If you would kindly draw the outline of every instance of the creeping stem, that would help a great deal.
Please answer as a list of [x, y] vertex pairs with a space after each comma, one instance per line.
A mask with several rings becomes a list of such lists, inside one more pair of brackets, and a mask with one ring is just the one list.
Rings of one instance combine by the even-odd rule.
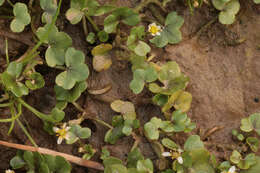
[[56, 120], [55, 120], [51, 117], [45, 114], [40, 112], [28, 104], [23, 100], [20, 98], [19, 98], [16, 100], [32, 112], [38, 117], [43, 120], [51, 122], [56, 122]]

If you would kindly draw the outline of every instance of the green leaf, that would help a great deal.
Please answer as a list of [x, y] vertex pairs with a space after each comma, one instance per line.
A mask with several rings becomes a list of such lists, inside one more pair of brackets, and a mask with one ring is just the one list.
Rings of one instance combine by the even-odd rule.
[[215, 8], [219, 10], [223, 10], [226, 5], [230, 0], [212, 0], [212, 2]]
[[113, 11], [116, 7], [109, 5], [104, 5], [100, 7], [95, 11], [94, 17], [95, 16], [99, 16], [107, 13]]
[[40, 163], [39, 172], [40, 173], [51, 173], [49, 169], [47, 164], [44, 162], [40, 162], [39, 165]]
[[136, 119], [136, 115], [135, 110], [133, 103], [126, 101], [116, 100], [111, 103], [111, 107], [114, 111], [119, 112], [123, 115], [124, 120], [134, 120]]
[[144, 81], [135, 79], [134, 79], [130, 82], [130, 86], [129, 84], [131, 90], [136, 94], [138, 94], [143, 90], [145, 82], [144, 84]]
[[124, 136], [123, 132], [122, 131], [123, 125], [121, 125], [116, 127], [112, 129], [111, 129], [106, 132], [104, 141], [109, 143], [111, 144], [115, 144], [116, 142], [119, 138]]
[[128, 125], [124, 125], [123, 129], [122, 130], [123, 133], [127, 136], [131, 135], [132, 131], [132, 127]]
[[91, 130], [88, 128], [83, 128], [79, 125], [73, 125], [69, 131], [76, 135], [78, 138], [85, 139], [89, 138], [91, 135]]
[[255, 159], [256, 163], [249, 168], [250, 169], [244, 170], [239, 171], [242, 173], [259, 173], [260, 171], [260, 157], [258, 156], [256, 156]]
[[0, 6], [4, 4], [3, 3], [6, 1], [4, 0], [0, 0]]
[[56, 156], [55, 159], [55, 166], [56, 164], [55, 168], [56, 172], [54, 173], [58, 172], [56, 173], [70, 173], [72, 168], [71, 167], [70, 163], [62, 157], [58, 156]]
[[57, 85], [62, 87], [65, 89], [69, 89], [73, 88], [77, 81], [78, 82], [83, 81], [87, 78], [89, 74], [89, 70], [87, 65], [83, 62], [85, 62], [85, 57], [83, 53], [83, 52], [76, 50], [73, 48], [68, 48], [65, 55], [65, 63], [67, 67], [67, 70], [59, 74], [56, 78], [56, 83]]
[[174, 132], [175, 129], [173, 123], [172, 125], [171, 121], [162, 121], [160, 127], [164, 132], [169, 133]]
[[243, 131], [248, 132], [252, 132], [250, 131], [255, 130], [259, 136], [260, 134], [260, 113], [254, 113], [256, 114], [252, 114], [247, 118], [245, 118], [241, 120], [241, 124], [240, 129]]
[[38, 89], [44, 87], [45, 83], [43, 76], [39, 73], [37, 72], [33, 72], [35, 73], [31, 73], [28, 77], [30, 78], [30, 80], [26, 80], [25, 83], [27, 87], [33, 90]]
[[162, 66], [160, 72], [159, 70], [158, 79], [163, 83], [165, 81], [167, 81], [175, 79], [181, 75], [181, 71], [179, 65], [174, 61], [170, 61], [166, 63]]
[[145, 135], [151, 140], [158, 140], [159, 138], [159, 132], [157, 127], [156, 129], [156, 125], [155, 127], [154, 123], [151, 122], [147, 122], [144, 126]]
[[244, 118], [242, 119], [241, 120], [241, 124], [240, 129], [245, 132], [251, 132], [253, 130], [253, 126], [249, 118]]
[[108, 33], [110, 33], [115, 32], [116, 28], [120, 21], [121, 21], [125, 24], [132, 26], [133, 26], [139, 23], [140, 21], [140, 19], [137, 13], [136, 13], [131, 9], [127, 7], [120, 7], [122, 8], [118, 8], [112, 12], [112, 14], [106, 17], [104, 21], [104, 31]]
[[20, 82], [16, 82], [16, 78], [12, 76], [6, 72], [5, 72], [1, 74], [2, 83], [5, 85], [6, 89], [10, 91], [17, 97], [22, 97], [24, 95], [28, 95], [29, 91], [27, 87], [22, 83]]
[[91, 52], [93, 56], [102, 55], [107, 54], [111, 49], [112, 51], [112, 47], [113, 48], [111, 44], [101, 44], [93, 48]]
[[163, 138], [162, 140], [162, 144], [169, 149], [174, 151], [175, 150], [179, 148], [179, 147], [175, 142], [168, 138]]
[[94, 44], [96, 40], [95, 41], [96, 38], [95, 33], [91, 32], [87, 35], [86, 40], [87, 42], [91, 44]]
[[145, 35], [145, 27], [143, 26], [136, 26], [138, 27], [134, 27], [131, 29], [130, 36], [128, 36], [127, 43], [127, 45], [128, 47], [133, 44], [138, 40], [136, 39], [142, 40], [144, 35]]
[[26, 164], [24, 160], [19, 156], [17, 156], [13, 157], [10, 161], [10, 165], [11, 165], [13, 169], [18, 169], [24, 167]]
[[151, 49], [149, 45], [142, 41], [139, 41], [136, 46], [134, 50], [135, 53], [140, 56], [146, 56], [148, 52], [149, 53], [151, 50]]
[[235, 17], [238, 12], [240, 8], [240, 4], [238, 0], [232, 0], [226, 4], [223, 9], [220, 13], [219, 15], [219, 19], [220, 23], [225, 24], [231, 24], [235, 21]]
[[136, 167], [138, 160], [144, 160], [144, 157], [141, 152], [139, 148], [135, 148], [128, 154], [127, 161], [127, 167], [130, 168], [136, 168]]
[[18, 78], [21, 74], [23, 69], [23, 65], [22, 63], [18, 63], [14, 61], [12, 62], [8, 65], [6, 72], [7, 70], [7, 73], [16, 78]]
[[238, 164], [242, 159], [242, 157], [240, 153], [236, 150], [235, 149], [232, 153], [232, 155], [230, 157], [230, 161], [235, 164]]
[[26, 4], [18, 2], [18, 3], [15, 4], [13, 8], [13, 13], [15, 17], [12, 21], [10, 27], [13, 32], [22, 32], [24, 30], [25, 26], [29, 24], [31, 22], [31, 18], [29, 12], [28, 14], [28, 10]]
[[50, 45], [45, 53], [46, 63], [47, 61], [48, 66], [53, 67], [54, 67], [57, 65], [63, 65], [65, 61], [64, 56], [65, 58], [65, 51], [68, 47], [72, 45], [72, 40], [69, 35], [64, 32], [59, 32], [56, 26], [53, 27], [49, 33], [47, 38], [42, 37], [46, 34], [48, 26], [50, 25], [47, 24], [43, 27], [39, 27], [36, 33], [36, 34], [40, 40]]
[[168, 14], [165, 21], [165, 26], [163, 30], [160, 34], [160, 35], [155, 36], [154, 38], [149, 41], [153, 43], [158, 47], [163, 47], [167, 45], [168, 43], [173, 44], [179, 43], [182, 39], [182, 35], [181, 34], [180, 29], [184, 22], [184, 20], [182, 17], [178, 16], [176, 12], [172, 12]]
[[187, 119], [187, 114], [182, 112], [181, 110], [177, 110], [172, 113], [172, 117], [171, 120], [173, 121], [174, 125], [174, 131], [176, 132], [180, 132], [185, 130], [186, 124], [185, 124], [188, 118]]
[[77, 82], [73, 88], [69, 90], [65, 90], [65, 89], [56, 85], [55, 84], [54, 88], [56, 94], [56, 98], [58, 101], [75, 102], [81, 95], [86, 89], [87, 87], [87, 83], [84, 81], [80, 82]]
[[252, 153], [248, 154], [245, 158], [246, 159], [241, 160], [237, 165], [240, 169], [248, 169], [255, 164], [256, 164], [257, 160], [256, 161], [256, 157], [254, 153]]
[[30, 170], [34, 170], [35, 169], [35, 165], [34, 167], [35, 163], [34, 156], [32, 152], [30, 151], [25, 151], [23, 155], [23, 158], [27, 165], [28, 165], [29, 169]]
[[247, 143], [250, 147], [253, 152], [257, 152], [259, 147], [259, 140], [255, 137], [248, 137], [246, 140]]
[[[167, 103], [168, 99], [168, 96], [166, 95], [160, 94], [156, 94], [153, 98], [152, 100], [154, 104], [155, 103], [157, 105], [162, 107], [163, 106]], [[152, 84], [150, 85], [149, 86], [149, 87], [153, 85]]]
[[106, 167], [105, 168], [104, 173], [128, 173], [127, 169], [124, 165], [120, 164], [112, 164], [114, 165], [110, 165]]
[[51, 23], [52, 19], [56, 12], [57, 8], [57, 2], [52, 0], [40, 0], [40, 4], [41, 8], [45, 11], [44, 12], [42, 15], [42, 22], [45, 23]]
[[199, 136], [197, 135], [191, 135], [186, 141], [184, 145], [184, 150], [186, 151], [190, 151], [195, 150], [204, 149], [204, 145], [202, 141], [201, 141]]
[[260, 2], [260, 0], [252, 0], [255, 2], [253, 3], [259, 4]]
[[174, 104], [174, 107], [177, 109], [183, 111], [181, 112], [186, 112], [190, 109], [192, 100], [192, 95], [188, 92], [184, 92], [186, 91], [182, 92], [176, 100]]
[[83, 12], [80, 10], [73, 8], [69, 8], [71, 9], [67, 10], [66, 14], [66, 18], [70, 21], [71, 24], [75, 24], [79, 23], [82, 19], [83, 15], [84, 17], [84, 12]]
[[58, 122], [62, 121], [64, 119], [65, 115], [65, 113], [61, 110], [56, 107], [54, 107], [51, 112], [51, 116], [54, 117], [52, 118]]
[[100, 41], [103, 42], [107, 42], [109, 38], [109, 36], [106, 32], [102, 30], [103, 31], [99, 31], [97, 35]]
[[149, 159], [145, 159], [147, 160], [139, 160], [137, 163], [137, 170], [141, 172], [152, 173], [153, 173], [153, 164], [151, 160]]

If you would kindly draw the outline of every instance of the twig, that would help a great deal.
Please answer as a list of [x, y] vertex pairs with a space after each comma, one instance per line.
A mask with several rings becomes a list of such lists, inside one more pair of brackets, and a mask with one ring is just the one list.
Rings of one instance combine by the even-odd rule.
[[219, 126], [215, 126], [217, 127], [214, 127], [210, 129], [205, 133], [201, 139], [202, 139], [202, 142], [204, 140], [211, 135], [216, 132], [224, 128], [225, 127]]
[[0, 30], [0, 36], [3, 36], [17, 41], [21, 43], [23, 43], [29, 46], [33, 46], [34, 44], [34, 43], [27, 39], [23, 37], [21, 37], [21, 35], [16, 34], [2, 30]]
[[59, 152], [45, 148], [28, 146], [28, 145], [17, 144], [15, 143], [11, 143], [4, 141], [0, 140], [0, 145], [1, 145], [12, 148], [29, 151], [36, 152], [38, 152], [42, 154], [46, 154], [54, 156], [59, 156], [63, 157], [70, 162], [74, 163], [81, 166], [103, 171], [104, 169], [103, 165], [97, 162], [84, 159], [71, 155], [64, 153]]

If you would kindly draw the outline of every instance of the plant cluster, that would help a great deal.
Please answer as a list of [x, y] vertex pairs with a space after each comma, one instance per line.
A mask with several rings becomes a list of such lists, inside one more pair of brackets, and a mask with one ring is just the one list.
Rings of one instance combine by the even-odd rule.
[[[91, 130], [81, 124], [84, 119], [90, 119], [109, 128], [104, 137], [105, 143], [116, 144], [117, 140], [126, 136], [131, 136], [135, 141], [126, 162], [110, 155], [107, 149], [103, 148], [101, 158], [103, 162], [105, 173], [150, 173], [159, 171], [163, 173], [213, 173], [217, 172], [226, 173], [234, 173], [238, 168], [243, 173], [259, 173], [260, 157], [249, 151], [258, 152], [259, 142], [255, 134], [260, 135], [260, 113], [253, 114], [246, 118], [241, 120], [241, 132], [233, 129], [232, 134], [237, 140], [250, 149], [245, 152], [239, 148], [234, 150], [229, 160], [219, 163], [213, 154], [208, 151], [198, 135], [190, 135], [191, 131], [196, 128], [196, 124], [192, 122], [187, 113], [191, 107], [192, 95], [186, 91], [189, 79], [181, 70], [178, 64], [174, 61], [161, 62], [155, 61], [152, 51], [154, 47], [162, 48], [170, 44], [178, 44], [182, 39], [181, 28], [184, 23], [184, 19], [174, 11], [168, 13], [165, 19], [159, 13], [147, 26], [143, 16], [139, 12], [149, 4], [157, 5], [156, 8], [151, 8], [152, 13], [157, 7], [164, 9], [169, 0], [160, 1], [156, 0], [143, 1], [134, 9], [127, 7], [118, 7], [113, 4], [106, 4], [102, 5], [96, 0], [70, 0], [70, 8], [66, 10], [66, 18], [72, 25], [82, 23], [86, 41], [91, 49], [93, 67], [96, 72], [101, 72], [109, 69], [113, 61], [113, 55], [120, 55], [121, 58], [130, 62], [133, 78], [129, 85], [134, 94], [139, 94], [145, 90], [149, 91], [153, 95], [151, 100], [154, 105], [159, 106], [163, 115], [152, 117], [149, 121], [142, 124], [139, 120], [133, 102], [121, 100], [114, 100], [110, 105], [115, 114], [111, 121], [111, 125], [95, 117], [88, 116], [87, 111], [76, 102], [88, 88], [87, 80], [90, 74], [84, 52], [73, 47], [73, 39], [59, 28], [56, 23], [63, 0], [49, 0], [31, 1], [30, 5], [25, 3], [0, 0], [0, 5], [4, 4], [12, 8], [13, 14], [10, 23], [10, 29], [14, 32], [22, 32], [30, 23], [35, 35], [35, 46], [19, 59], [12, 58], [10, 63], [8, 52], [8, 41], [6, 41], [6, 67], [0, 75], [0, 86], [4, 93], [0, 99], [0, 108], [6, 108], [10, 110], [10, 118], [0, 119], [1, 123], [11, 123], [9, 133], [11, 133], [16, 121], [32, 143], [37, 149], [37, 145], [20, 120], [24, 108], [26, 108], [43, 121], [45, 131], [52, 135], [57, 135], [57, 143], [61, 144], [65, 140], [67, 144], [79, 143], [79, 152], [84, 160], [89, 160], [96, 153], [96, 149], [84, 140], [91, 137]], [[13, 170], [24, 168], [29, 173], [39, 172], [46, 173], [52, 172], [63, 173], [71, 173], [71, 167], [67, 160], [62, 157], [28, 151], [20, 152], [9, 162]], [[45, 80], [41, 73], [37, 72], [35, 67], [42, 64], [43, 60], [48, 67], [60, 70], [55, 79], [54, 91], [55, 91], [56, 104], [48, 114], [42, 113], [27, 103], [25, 97], [31, 93], [45, 86]], [[211, 0], [214, 7], [221, 11], [219, 15], [219, 21], [224, 24], [230, 24], [234, 22], [236, 15], [239, 11], [240, 5], [238, 0]], [[156, 168], [153, 160], [144, 157], [138, 146], [142, 134], [153, 148], [158, 158], [158, 163]], [[40, 18], [42, 26], [34, 30], [32, 14], [32, 5], [41, 6], [42, 12]], [[71, 103], [80, 113], [77, 119], [65, 121], [65, 108]], [[174, 138], [177, 133], [187, 133], [189, 136], [182, 147]], [[202, 5], [203, 0], [186, 0], [191, 10]], [[104, 16], [104, 22], [101, 26], [95, 23], [94, 17]], [[130, 28], [127, 32], [121, 30], [122, 26]], [[37, 58], [40, 53], [44, 56], [44, 60]], [[260, 0], [254, 0], [256, 4]]]

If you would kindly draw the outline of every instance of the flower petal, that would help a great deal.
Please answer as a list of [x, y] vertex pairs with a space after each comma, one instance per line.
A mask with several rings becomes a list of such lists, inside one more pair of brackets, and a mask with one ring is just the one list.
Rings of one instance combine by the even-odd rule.
[[163, 152], [162, 155], [164, 157], [170, 157], [171, 155], [171, 153], [169, 152]]
[[53, 127], [53, 131], [56, 132], [60, 130], [61, 129], [57, 127]]
[[236, 167], [235, 166], [231, 166], [229, 169], [228, 173], [235, 173], [236, 169]]
[[177, 160], [179, 164], [183, 164], [183, 159], [180, 155], [177, 159]]
[[65, 123], [63, 123], [62, 128], [65, 129], [67, 124]]
[[63, 140], [64, 139], [60, 136], [59, 138], [58, 136], [57, 144], [61, 144]]
[[69, 131], [71, 127], [69, 126], [64, 129], [67, 131]]

